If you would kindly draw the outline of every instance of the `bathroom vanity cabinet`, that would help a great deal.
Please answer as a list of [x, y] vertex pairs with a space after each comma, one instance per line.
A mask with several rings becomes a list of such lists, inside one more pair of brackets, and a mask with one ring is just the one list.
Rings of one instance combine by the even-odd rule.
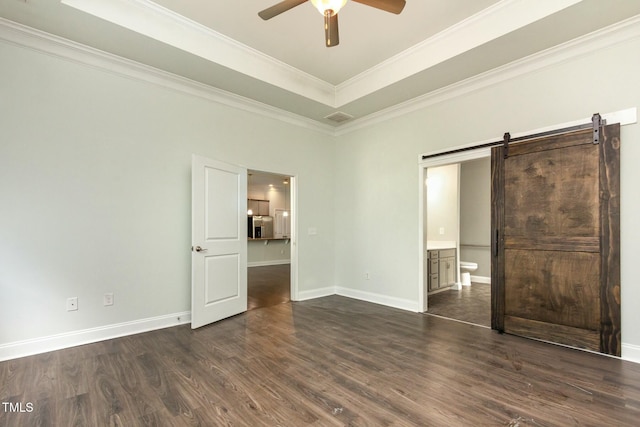
[[427, 268], [428, 292], [430, 292], [449, 287], [455, 284], [456, 276], [456, 249], [454, 248], [447, 249], [427, 250]]

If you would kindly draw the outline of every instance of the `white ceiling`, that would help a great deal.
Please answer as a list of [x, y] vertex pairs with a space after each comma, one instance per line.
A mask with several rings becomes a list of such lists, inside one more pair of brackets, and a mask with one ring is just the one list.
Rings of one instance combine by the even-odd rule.
[[289, 184], [285, 184], [285, 181], [290, 182], [291, 177], [284, 175], [276, 174], [253, 170], [248, 170], [248, 187], [250, 191], [257, 191], [265, 193], [268, 192], [269, 188], [274, 188], [282, 190], [287, 189]]
[[408, 0], [404, 11], [398, 16], [354, 2], [348, 2], [339, 14], [340, 45], [330, 48], [324, 46], [323, 18], [309, 2], [264, 22], [257, 13], [281, 0], [0, 0], [0, 17], [160, 69], [297, 116], [333, 126], [339, 126], [324, 117], [340, 110], [359, 119], [392, 107], [640, 14], [640, 0]]

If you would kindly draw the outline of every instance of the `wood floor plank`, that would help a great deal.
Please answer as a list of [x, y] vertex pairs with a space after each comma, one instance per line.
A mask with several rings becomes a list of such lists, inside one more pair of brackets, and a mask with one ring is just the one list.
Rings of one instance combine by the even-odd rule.
[[82, 351], [77, 351], [77, 348], [65, 349], [54, 353], [56, 357], [54, 365], [56, 380], [55, 384], [56, 388], [55, 392], [58, 397], [63, 398], [73, 398], [77, 396], [84, 395], [88, 392], [88, 385], [90, 376], [88, 360]]
[[254, 310], [194, 331], [185, 325], [0, 363], [0, 397], [3, 401], [34, 404], [32, 413], [16, 413], [0, 410], [0, 426], [66, 425], [181, 426], [454, 426], [460, 425], [551, 426], [556, 425], [635, 426], [640, 418], [640, 364], [497, 333], [489, 329], [422, 314], [412, 313], [336, 296], [301, 302], [281, 304]]
[[251, 267], [247, 269], [248, 289], [248, 310], [282, 304], [290, 301], [290, 264], [279, 264], [281, 265], [259, 266]]
[[91, 410], [90, 396], [86, 393], [70, 397], [61, 401], [57, 412], [56, 413], [55, 419], [69, 426], [82, 426], [91, 425], [93, 421]]

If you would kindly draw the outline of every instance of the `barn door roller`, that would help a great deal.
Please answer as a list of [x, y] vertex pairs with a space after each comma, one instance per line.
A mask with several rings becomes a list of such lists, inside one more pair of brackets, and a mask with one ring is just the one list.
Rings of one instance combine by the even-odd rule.
[[507, 159], [508, 157], [509, 148], [509, 144], [511, 140], [511, 136], [509, 132], [506, 132], [503, 137], [503, 143], [504, 151], [503, 149], [504, 154], [504, 158]]
[[600, 141], [600, 128], [607, 123], [606, 122], [606, 121], [602, 119], [599, 113], [595, 113], [592, 117], [593, 131], [593, 144], [598, 144]]

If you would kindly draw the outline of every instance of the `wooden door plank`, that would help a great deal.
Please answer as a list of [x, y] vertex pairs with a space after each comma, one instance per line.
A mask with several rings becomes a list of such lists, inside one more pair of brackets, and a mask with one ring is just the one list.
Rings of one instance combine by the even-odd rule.
[[600, 287], [599, 254], [578, 252], [565, 252], [530, 250], [505, 250], [505, 283], [509, 284], [505, 290], [505, 315], [535, 320], [594, 331], [598, 331], [600, 326]]
[[600, 225], [598, 213], [599, 194], [598, 171], [598, 149], [592, 145], [582, 145], [542, 152], [534, 152], [526, 155], [510, 156], [506, 162], [505, 173], [505, 211], [504, 216], [505, 236], [521, 236], [536, 239], [541, 237], [554, 236], [560, 238], [577, 236], [598, 238]]
[[600, 241], [599, 237], [593, 236], [541, 236], [536, 238], [517, 236], [505, 236], [504, 245], [505, 249], [532, 249], [552, 251], [574, 251], [600, 253]]
[[600, 335], [598, 331], [594, 331], [551, 323], [521, 318], [513, 316], [505, 316], [505, 332], [516, 335], [557, 343], [574, 347], [598, 352], [600, 348]]
[[620, 306], [621, 302], [620, 247], [620, 124], [605, 126], [602, 133], [603, 138], [600, 144], [600, 185], [601, 189], [600, 200], [601, 246], [601, 291], [600, 300], [601, 310], [600, 343], [601, 351], [612, 355], [621, 356], [621, 317]]
[[491, 216], [492, 229], [491, 244], [492, 251], [491, 260], [491, 328], [503, 332], [504, 330], [504, 315], [505, 311], [504, 284], [504, 242], [502, 238], [504, 227], [504, 148], [499, 146], [492, 149], [491, 166], [491, 203], [492, 207]]
[[569, 133], [555, 135], [531, 140], [527, 140], [509, 145], [509, 157], [551, 150], [571, 147], [579, 145], [587, 145], [592, 144], [592, 130], [588, 129]]

